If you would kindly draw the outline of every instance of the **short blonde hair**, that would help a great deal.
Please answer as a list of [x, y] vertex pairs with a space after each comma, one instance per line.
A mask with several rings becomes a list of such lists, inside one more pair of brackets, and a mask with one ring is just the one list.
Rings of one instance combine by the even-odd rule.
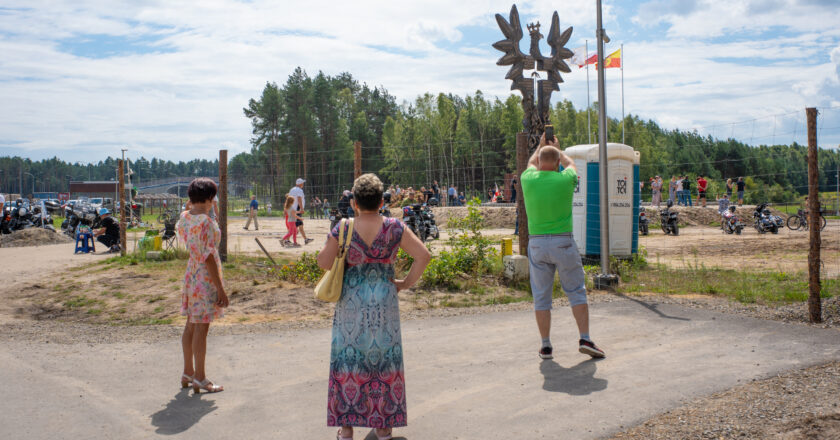
[[355, 180], [352, 190], [357, 206], [364, 210], [370, 211], [377, 210], [383, 199], [383, 185], [380, 179], [374, 173], [368, 173], [361, 176]]
[[560, 151], [556, 148], [552, 146], [544, 146], [539, 153], [539, 159], [540, 163], [556, 163], [560, 158]]

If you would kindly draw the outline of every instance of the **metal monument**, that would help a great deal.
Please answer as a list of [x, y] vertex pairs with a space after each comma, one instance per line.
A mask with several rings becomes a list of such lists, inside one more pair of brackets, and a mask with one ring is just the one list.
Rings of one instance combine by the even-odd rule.
[[[524, 37], [516, 5], [512, 5], [509, 21], [499, 14], [495, 16], [501, 30], [506, 38], [493, 44], [494, 48], [505, 53], [496, 63], [501, 66], [511, 66], [505, 77], [513, 81], [511, 90], [519, 90], [522, 94], [522, 105], [525, 116], [523, 120], [524, 131], [528, 134], [528, 152], [533, 152], [539, 144], [539, 139], [550, 119], [550, 99], [553, 91], [559, 91], [558, 84], [563, 82], [560, 72], [570, 73], [571, 69], [564, 60], [573, 57], [573, 52], [565, 47], [571, 36], [573, 30], [571, 26], [561, 33], [558, 12], [554, 12], [547, 40], [551, 50], [551, 55], [547, 57], [541, 54], [539, 43], [543, 36], [540, 32], [540, 22], [533, 23], [526, 25], [530, 35], [530, 47], [527, 54], [520, 51], [520, 41]], [[546, 72], [546, 79], [539, 79], [539, 71]], [[525, 70], [532, 70], [531, 78], [524, 76]]]

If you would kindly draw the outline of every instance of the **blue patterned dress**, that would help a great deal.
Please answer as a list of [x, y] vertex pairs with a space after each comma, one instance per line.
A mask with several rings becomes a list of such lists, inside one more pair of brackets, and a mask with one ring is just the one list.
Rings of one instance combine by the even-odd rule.
[[[406, 426], [407, 421], [401, 333], [397, 291], [394, 283], [394, 264], [405, 227], [398, 219], [384, 218], [381, 230], [369, 248], [354, 230], [348, 250], [341, 297], [336, 305], [332, 334], [327, 418], [328, 426], [348, 426], [382, 428]], [[331, 232], [337, 240], [339, 224]]]

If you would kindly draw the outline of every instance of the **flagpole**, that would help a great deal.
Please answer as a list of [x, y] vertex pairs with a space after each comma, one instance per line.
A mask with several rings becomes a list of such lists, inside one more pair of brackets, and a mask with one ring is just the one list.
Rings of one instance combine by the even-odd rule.
[[620, 59], [621, 67], [621, 91], [622, 113], [622, 144], [626, 143], [625, 142], [625, 121], [624, 98], [624, 64], [623, 55], [624, 53], [623, 48], [623, 44], [621, 44], [621, 55]]
[[587, 83], [587, 126], [588, 140], [588, 144], [592, 144], [591, 133], [591, 127], [590, 114], [591, 116], [590, 107], [591, 107], [590, 100], [590, 84], [588, 62], [589, 57], [588, 54], [588, 40], [585, 40], [585, 57], [584, 61], [586, 69]]

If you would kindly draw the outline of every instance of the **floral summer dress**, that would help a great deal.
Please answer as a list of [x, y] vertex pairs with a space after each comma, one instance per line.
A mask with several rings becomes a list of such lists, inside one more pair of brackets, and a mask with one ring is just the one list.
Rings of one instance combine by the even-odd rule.
[[[369, 248], [357, 233], [353, 232], [346, 258], [346, 266], [341, 296], [336, 305], [332, 334], [327, 418], [328, 426], [348, 426], [382, 428], [406, 426], [407, 421], [402, 346], [397, 292], [394, 283], [394, 264], [405, 226], [398, 219], [384, 218], [383, 227]], [[339, 224], [331, 232], [337, 240]]]
[[209, 255], [213, 255], [221, 277], [221, 264], [217, 251], [217, 246], [221, 238], [221, 233], [216, 223], [205, 214], [193, 215], [188, 212], [182, 213], [176, 228], [181, 242], [185, 243], [190, 254], [184, 278], [184, 286], [182, 292], [181, 314], [187, 316], [190, 322], [197, 323], [209, 323], [223, 315], [223, 309], [215, 305], [218, 298], [218, 293], [211, 281], [209, 274], [204, 263]]

